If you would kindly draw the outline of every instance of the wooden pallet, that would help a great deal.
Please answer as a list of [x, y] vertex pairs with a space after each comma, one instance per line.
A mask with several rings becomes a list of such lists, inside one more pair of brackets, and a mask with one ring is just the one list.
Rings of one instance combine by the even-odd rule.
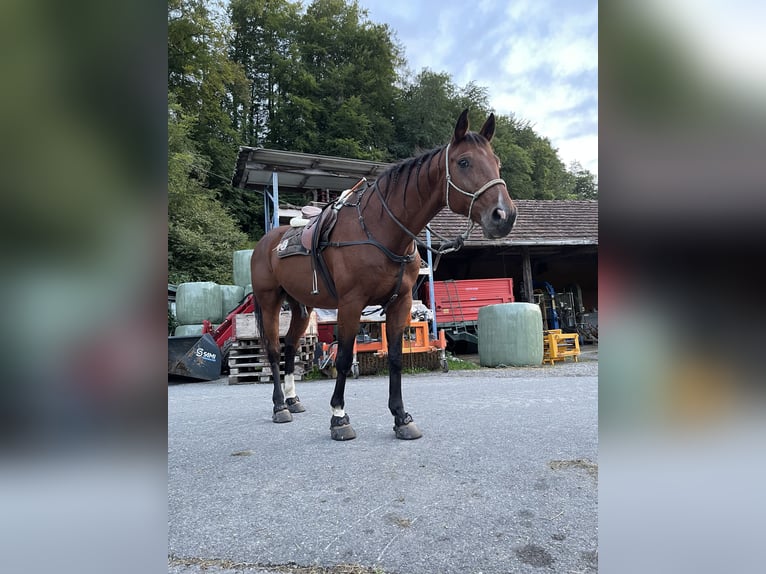
[[[265, 350], [262, 346], [259, 339], [253, 339], [241, 340], [237, 339], [233, 343], [229, 353], [229, 385], [241, 384], [268, 383], [272, 381], [271, 368], [267, 358]], [[309, 370], [314, 361], [315, 352], [318, 342], [317, 335], [308, 335], [300, 339], [296, 350], [294, 375], [296, 381], [301, 381], [305, 372]], [[283, 359], [280, 363], [280, 376], [285, 377]], [[280, 353], [284, 352], [284, 338], [280, 338]]]

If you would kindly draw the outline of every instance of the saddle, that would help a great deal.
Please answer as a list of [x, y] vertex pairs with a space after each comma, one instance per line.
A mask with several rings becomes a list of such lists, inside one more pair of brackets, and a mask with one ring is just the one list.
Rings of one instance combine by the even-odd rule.
[[329, 236], [337, 221], [338, 211], [344, 206], [346, 201], [356, 189], [366, 182], [365, 177], [353, 187], [344, 191], [334, 203], [321, 209], [311, 206], [302, 207], [301, 213], [303, 217], [296, 217], [291, 220], [291, 228], [283, 235], [282, 239], [275, 249], [279, 259], [295, 255], [311, 255], [313, 273], [312, 294], [319, 294], [317, 276], [318, 269], [331, 295], [337, 299], [337, 295], [334, 283], [321, 253], [322, 249], [329, 244]]
[[295, 217], [290, 221], [291, 228], [283, 236], [282, 240], [277, 246], [276, 250], [279, 258], [283, 258], [296, 255], [307, 255], [318, 252], [321, 244], [327, 242], [330, 234], [337, 220], [337, 211], [333, 209], [321, 209], [311, 206], [305, 206], [302, 210], [302, 215], [307, 217]]

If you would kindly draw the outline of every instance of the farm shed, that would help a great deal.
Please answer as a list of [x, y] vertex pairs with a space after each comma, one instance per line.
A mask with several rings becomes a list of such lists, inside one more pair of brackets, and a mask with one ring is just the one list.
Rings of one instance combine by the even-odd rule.
[[[532, 293], [527, 291], [526, 285], [548, 282], [559, 291], [570, 285], [579, 285], [586, 310], [591, 311], [597, 309], [598, 235], [598, 202], [593, 200], [520, 200], [515, 200], [519, 212], [514, 228], [507, 237], [499, 239], [485, 239], [478, 228], [473, 229], [462, 250], [443, 256], [434, 273], [434, 280], [459, 279], [477, 279], [507, 277], [513, 278], [515, 300], [533, 302]], [[450, 239], [466, 230], [466, 219], [444, 208], [432, 222], [431, 227], [434, 232]]]
[[[434, 271], [434, 281], [513, 277], [515, 301], [532, 301], [535, 285], [547, 283], [558, 291], [576, 285], [582, 293], [582, 302], [586, 311], [596, 311], [598, 306], [598, 202], [591, 200], [544, 201], [515, 199], [519, 213], [516, 225], [508, 237], [497, 239], [485, 239], [478, 228], [474, 229], [461, 250], [441, 257]], [[309, 201], [320, 205], [336, 198], [342, 190], [349, 188], [363, 177], [372, 182], [391, 164], [244, 146], [239, 148], [232, 185], [265, 196], [272, 223], [285, 222], [294, 214], [288, 207], [273, 208], [280, 189], [303, 192]], [[451, 239], [462, 233], [467, 225], [464, 217], [443, 209], [430, 224], [434, 232]], [[433, 244], [438, 244], [437, 236], [432, 236]]]

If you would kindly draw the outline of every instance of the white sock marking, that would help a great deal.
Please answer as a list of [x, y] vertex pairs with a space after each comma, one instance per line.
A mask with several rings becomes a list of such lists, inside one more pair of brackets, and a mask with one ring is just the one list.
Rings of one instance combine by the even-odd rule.
[[340, 417], [341, 418], [345, 416], [345, 412], [343, 407], [331, 407], [332, 409], [332, 415], [336, 417]]
[[295, 379], [294, 374], [286, 374], [284, 377], [284, 394], [285, 398], [293, 398], [296, 396], [295, 383]]

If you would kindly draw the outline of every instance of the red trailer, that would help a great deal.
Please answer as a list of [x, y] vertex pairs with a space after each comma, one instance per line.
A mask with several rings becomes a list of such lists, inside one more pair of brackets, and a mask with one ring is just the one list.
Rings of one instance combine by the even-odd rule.
[[[479, 308], [489, 305], [514, 302], [513, 287], [513, 280], [509, 278], [494, 278], [491, 279], [433, 281], [433, 287], [437, 327], [444, 330], [447, 338], [454, 342], [462, 340], [471, 343], [478, 343], [477, 329]], [[423, 301], [431, 308], [429, 286], [427, 281], [422, 288], [423, 292]]]

